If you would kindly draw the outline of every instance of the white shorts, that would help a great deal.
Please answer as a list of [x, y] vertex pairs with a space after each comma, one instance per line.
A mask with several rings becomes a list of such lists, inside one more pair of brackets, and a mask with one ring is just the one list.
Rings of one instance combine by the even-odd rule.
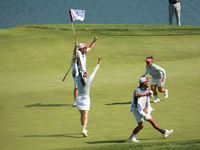
[[76, 101], [76, 106], [78, 110], [90, 110], [90, 97], [88, 96], [77, 96]]
[[161, 79], [156, 79], [152, 78], [151, 81], [151, 85], [158, 85], [158, 87], [164, 87], [165, 81], [163, 82], [161, 82]]
[[74, 82], [74, 88], [78, 88], [77, 82], [75, 78], [73, 78]]
[[144, 117], [139, 113], [137, 109], [133, 109], [133, 115], [134, 115], [137, 122], [137, 123], [142, 122], [144, 122]]

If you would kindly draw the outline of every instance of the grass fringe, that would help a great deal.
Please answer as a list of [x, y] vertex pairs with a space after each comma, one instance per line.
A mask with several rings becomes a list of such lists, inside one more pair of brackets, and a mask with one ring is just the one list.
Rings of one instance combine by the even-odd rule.
[[[200, 35], [200, 26], [179, 26], [159, 25], [123, 25], [117, 24], [119, 25], [107, 24], [108, 25], [102, 24], [104, 25], [96, 24], [75, 24], [75, 30], [78, 31], [86, 32], [90, 31], [95, 33], [96, 34], [100, 35], [115, 36], [169, 36], [188, 35]], [[59, 24], [55, 25], [32, 25], [18, 26], [20, 27], [24, 27], [29, 29], [31, 28], [35, 29], [39, 29], [46, 30], [44, 29], [51, 30], [68, 31], [72, 31], [72, 28], [70, 24], [65, 25], [63, 24]]]
[[[69, 149], [76, 150], [111, 150], [181, 150], [199, 150], [200, 146], [200, 139], [198, 139], [196, 140], [177, 141], [169, 142], [149, 143], [134, 143], [118, 144], [106, 146], [93, 146], [82, 148], [71, 148]], [[62, 148], [64, 149], [55, 149], [58, 150], [70, 150], [68, 149]]]

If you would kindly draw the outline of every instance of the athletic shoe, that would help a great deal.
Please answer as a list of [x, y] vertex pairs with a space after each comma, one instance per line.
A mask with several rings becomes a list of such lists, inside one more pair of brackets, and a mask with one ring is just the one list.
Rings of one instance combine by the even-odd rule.
[[72, 107], [76, 107], [76, 101], [75, 101]]
[[82, 133], [84, 137], [88, 137], [87, 132], [88, 132], [85, 128], [82, 132]]
[[152, 102], [156, 103], [160, 101], [160, 100], [161, 99], [157, 98]]
[[168, 131], [170, 130], [165, 130], [165, 133], [163, 135], [164, 138], [168, 138], [166, 137], [170, 135], [168, 134], [171, 134], [173, 132], [173, 128], [172, 130]]
[[168, 90], [166, 89], [164, 94], [164, 98], [167, 99], [168, 97]]
[[129, 136], [128, 141], [129, 142], [138, 142], [140, 141], [135, 139], [137, 138], [134, 137], [130, 138]]

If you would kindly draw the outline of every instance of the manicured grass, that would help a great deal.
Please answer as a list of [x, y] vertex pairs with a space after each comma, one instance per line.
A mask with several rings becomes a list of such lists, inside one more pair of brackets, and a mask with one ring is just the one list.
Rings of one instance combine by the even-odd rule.
[[[90, 45], [95, 35], [99, 38], [93, 50], [87, 54], [87, 68], [89, 75], [93, 70], [96, 65], [98, 55], [103, 57], [104, 59], [91, 85], [91, 110], [89, 113], [89, 120], [87, 128], [89, 132], [89, 138], [82, 138], [80, 120], [80, 115], [77, 109], [72, 107], [73, 101], [73, 80], [70, 72], [64, 83], [62, 80], [69, 67], [74, 47], [74, 39], [71, 25], [35, 25], [21, 26], [14, 28], [0, 30], [0, 86], [0, 114], [1, 118], [0, 131], [0, 148], [5, 150], [18, 149], [78, 149], [82, 148], [87, 149], [127, 149], [145, 149], [148, 147], [150, 149], [197, 149], [199, 146], [200, 133], [199, 108], [200, 103], [199, 100], [200, 53], [199, 49], [200, 33], [200, 26], [170, 26], [126, 25], [82, 25], [74, 24], [78, 43], [83, 42]], [[145, 70], [145, 63], [144, 61], [147, 56], [154, 56], [155, 63], [165, 69], [167, 73], [167, 78], [165, 86], [169, 91], [169, 97], [166, 101], [160, 93], [161, 102], [151, 105], [155, 110], [152, 115], [163, 129], [174, 129], [174, 133], [166, 139], [162, 139], [162, 135], [151, 127], [149, 123], [145, 121], [145, 127], [137, 136], [141, 143], [128, 143], [127, 140], [133, 129], [137, 124], [134, 117], [130, 112], [130, 104], [133, 92], [138, 85], [138, 80]]]
[[[105, 146], [99, 146], [80, 148], [73, 148], [73, 150], [79, 149], [84, 150], [88, 149], [105, 150], [139, 150], [170, 150], [179, 150], [179, 149], [183, 150], [187, 150], [189, 149], [194, 150], [198, 150], [200, 146], [200, 140], [188, 140], [186, 141], [179, 141], [171, 142], [153, 143], [140, 143], [124, 144], [120, 144]], [[126, 141], [120, 140], [118, 141], [106, 141], [109, 142], [118, 143], [122, 143]], [[66, 149], [57, 149], [60, 150], [68, 150]]]

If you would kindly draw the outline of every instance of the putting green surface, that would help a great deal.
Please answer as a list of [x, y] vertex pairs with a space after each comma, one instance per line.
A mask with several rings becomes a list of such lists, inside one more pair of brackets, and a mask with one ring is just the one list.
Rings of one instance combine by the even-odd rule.
[[9, 29], [0, 29], [0, 115], [1, 119], [0, 128], [0, 149], [5, 150], [65, 149], [80, 148], [92, 149], [111, 145], [130, 148], [136, 143], [128, 143], [127, 139], [137, 124], [134, 117], [130, 111], [130, 104], [132, 100], [132, 94], [137, 87], [140, 76], [145, 72], [145, 63], [144, 61], [147, 56], [154, 56], [154, 63], [160, 66], [166, 70], [167, 76], [165, 86], [169, 91], [169, 97], [164, 101], [163, 94], [159, 94], [161, 102], [151, 104], [155, 110], [152, 115], [163, 129], [174, 129], [174, 132], [167, 139], [163, 139], [161, 134], [154, 129], [148, 122], [145, 122], [145, 126], [141, 132], [136, 136], [138, 140], [146, 146], [151, 143], [163, 143], [185, 141], [190, 140], [199, 141], [200, 137], [200, 123], [199, 119], [200, 93], [199, 95], [200, 75], [200, 26], [178, 26], [118, 25], [82, 25], [74, 24], [78, 43], [84, 42], [89, 45], [93, 41], [94, 35], [99, 38], [93, 50], [87, 54], [87, 67], [88, 75], [90, 75], [96, 65], [98, 56], [102, 56], [104, 59], [91, 85], [90, 97], [91, 99], [91, 109], [89, 113], [89, 119], [87, 128], [89, 137], [84, 139], [81, 134], [80, 115], [77, 109], [72, 107], [73, 101], [73, 80], [70, 72], [63, 83], [62, 79], [70, 66], [70, 64], [75, 41], [73, 36], [73, 32], [70, 25], [37, 25], [21, 26]]

